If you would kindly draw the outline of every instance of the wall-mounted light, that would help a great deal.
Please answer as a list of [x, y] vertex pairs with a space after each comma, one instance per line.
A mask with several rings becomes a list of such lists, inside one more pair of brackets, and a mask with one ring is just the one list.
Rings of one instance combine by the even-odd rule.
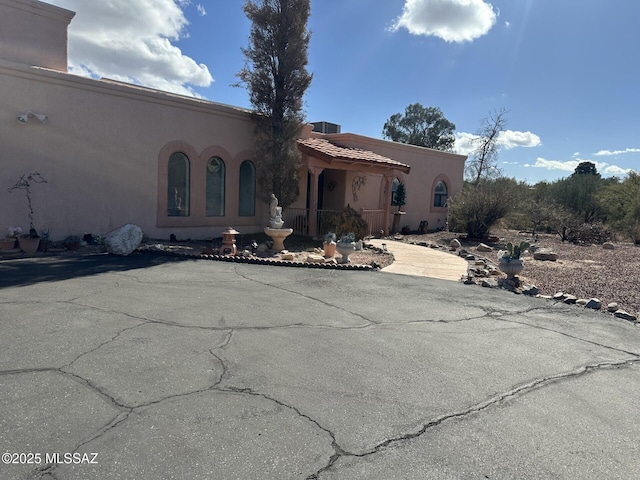
[[48, 121], [48, 116], [44, 114], [41, 114], [35, 113], [31, 111], [26, 111], [26, 112], [17, 116], [17, 122], [23, 125], [27, 123], [29, 118], [34, 118], [38, 119], [41, 123], [46, 124]]

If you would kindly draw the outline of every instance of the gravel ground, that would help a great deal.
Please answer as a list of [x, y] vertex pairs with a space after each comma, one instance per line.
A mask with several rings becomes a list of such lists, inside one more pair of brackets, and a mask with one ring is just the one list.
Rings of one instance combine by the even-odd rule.
[[[539, 235], [537, 245], [541, 248], [547, 248], [558, 254], [558, 260], [554, 262], [534, 260], [529, 254], [524, 256], [525, 267], [520, 277], [525, 283], [533, 284], [539, 289], [541, 294], [552, 295], [558, 292], [570, 294], [580, 298], [598, 298], [605, 308], [608, 303], [615, 302], [624, 310], [635, 315], [640, 314], [640, 247], [631, 243], [615, 242], [615, 250], [604, 250], [601, 245], [577, 245], [561, 242], [557, 235]], [[438, 232], [430, 234], [405, 236], [404, 241], [423, 241], [448, 245], [451, 239], [457, 238], [458, 234], [447, 232]], [[495, 235], [499, 237], [500, 242], [489, 244], [498, 250], [508, 242], [533, 241], [531, 235], [505, 230], [495, 230]], [[464, 242], [462, 247], [474, 252], [478, 242]], [[489, 254], [482, 254], [497, 264], [497, 253], [493, 257]]]

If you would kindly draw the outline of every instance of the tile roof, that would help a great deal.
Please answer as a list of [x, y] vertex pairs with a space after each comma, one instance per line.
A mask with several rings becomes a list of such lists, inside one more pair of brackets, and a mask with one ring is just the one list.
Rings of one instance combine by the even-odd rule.
[[382, 166], [390, 167], [408, 171], [410, 167], [407, 165], [392, 159], [367, 150], [356, 148], [338, 146], [325, 139], [314, 138], [298, 139], [298, 144], [303, 147], [303, 151], [307, 149], [307, 153], [318, 154], [322, 158], [326, 158], [364, 163], [378, 164]]

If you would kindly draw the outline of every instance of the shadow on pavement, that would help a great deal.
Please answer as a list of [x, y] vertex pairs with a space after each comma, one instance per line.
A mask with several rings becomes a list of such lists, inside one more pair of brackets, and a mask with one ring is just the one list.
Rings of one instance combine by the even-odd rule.
[[144, 253], [135, 253], [128, 256], [121, 256], [106, 254], [91, 255], [71, 257], [40, 257], [0, 261], [0, 289], [10, 287], [30, 285], [43, 282], [49, 282], [94, 275], [107, 272], [122, 271], [145, 268], [163, 264], [181, 262], [194, 259], [177, 256], [167, 256]]

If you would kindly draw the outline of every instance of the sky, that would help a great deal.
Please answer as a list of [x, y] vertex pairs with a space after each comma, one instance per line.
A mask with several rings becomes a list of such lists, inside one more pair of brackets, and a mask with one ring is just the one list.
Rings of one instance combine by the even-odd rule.
[[[306, 121], [327, 121], [341, 125], [342, 130], [381, 139], [384, 122], [413, 103], [440, 108], [446, 118], [455, 124], [456, 152], [468, 155], [474, 135], [490, 113], [506, 109], [506, 130], [501, 134], [498, 166], [504, 175], [531, 183], [568, 177], [580, 162], [592, 161], [602, 175], [623, 177], [630, 170], [640, 171], [640, 2], [634, 0], [338, 0], [311, 0], [309, 59], [308, 69], [314, 78], [305, 96]], [[231, 105], [251, 108], [246, 89], [234, 85], [245, 61], [241, 49], [248, 47], [250, 23], [242, 11], [243, 0], [44, 0], [77, 13], [69, 28], [70, 72], [79, 75], [120, 80]]]

